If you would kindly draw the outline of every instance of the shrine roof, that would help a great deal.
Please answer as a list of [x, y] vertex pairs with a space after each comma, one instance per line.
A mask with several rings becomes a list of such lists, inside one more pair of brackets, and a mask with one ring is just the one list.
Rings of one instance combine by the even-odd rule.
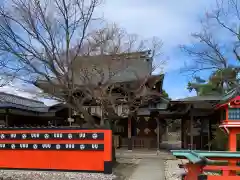
[[215, 108], [225, 107], [226, 106], [232, 101], [236, 100], [240, 100], [240, 87], [237, 87], [233, 89], [224, 95], [221, 100], [216, 106]]
[[[189, 105], [191, 108], [192, 109], [207, 109], [209, 110], [214, 109], [215, 105], [219, 103], [221, 101], [222, 97], [223, 96], [217, 95], [208, 95], [204, 96], [195, 96], [179, 99], [174, 100], [170, 101], [170, 103], [174, 108], [174, 106], [176, 107], [181, 106], [185, 104], [185, 105]], [[187, 108], [188, 106], [184, 107]]]
[[194, 96], [180, 99], [174, 100], [171, 101], [174, 102], [185, 102], [189, 103], [192, 102], [192, 103], [196, 102], [209, 101], [209, 102], [212, 101], [220, 101], [222, 100], [222, 96], [218, 95], [217, 96], [215, 95], [216, 96], [212, 95], [209, 95], [205, 96]]
[[220, 102], [220, 104], [221, 104], [225, 103], [234, 98], [240, 95], [240, 87], [236, 87], [238, 88], [235, 88], [227, 93], [225, 96], [223, 96]]
[[224, 95], [214, 95], [198, 96], [194, 96], [181, 99], [179, 99], [171, 101], [173, 103], [180, 103], [193, 104], [206, 102], [217, 106], [222, 105], [229, 102], [231, 100], [237, 97], [238, 96], [240, 96], [240, 87], [236, 87], [238, 88], [235, 88]]
[[4, 92], [0, 92], [0, 108], [13, 108], [25, 110], [39, 112], [48, 112], [49, 107], [44, 104], [43, 102], [26, 98], [11, 94], [6, 93]]

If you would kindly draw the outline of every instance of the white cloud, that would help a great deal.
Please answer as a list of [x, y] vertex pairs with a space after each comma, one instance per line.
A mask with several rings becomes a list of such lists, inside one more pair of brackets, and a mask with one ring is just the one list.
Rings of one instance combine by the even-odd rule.
[[145, 37], [157, 36], [163, 39], [165, 46], [173, 46], [177, 44], [182, 43], [188, 42], [190, 33], [198, 28], [199, 22], [198, 24], [197, 20], [200, 14], [204, 14], [205, 9], [215, 0], [203, 0], [199, 1], [185, 0], [178, 1], [172, 0], [161, 0], [163, 1], [155, 0], [148, 1], [144, 0], [116, 0], [112, 1], [108, 0], [106, 4], [103, 9], [104, 15], [105, 13], [105, 18], [118, 23], [125, 28], [130, 32], [139, 34]]
[[149, 1], [143, 0], [106, 0], [106, 4], [102, 10], [104, 12], [105, 18], [111, 21], [119, 24], [123, 27], [129, 32], [138, 34], [146, 38], [156, 36], [162, 39], [164, 44], [164, 48], [163, 51], [165, 55], [171, 59], [169, 60], [166, 69], [168, 71], [178, 69], [184, 62], [174, 59], [172, 53], [172, 49], [177, 48], [179, 44], [185, 44], [190, 42], [190, 36], [191, 32], [198, 31], [200, 27], [199, 20], [200, 16], [204, 15], [206, 10], [213, 4], [215, 3], [215, 0], [203, 0], [199, 1], [185, 0], [178, 1], [174, 0], [153, 0]]

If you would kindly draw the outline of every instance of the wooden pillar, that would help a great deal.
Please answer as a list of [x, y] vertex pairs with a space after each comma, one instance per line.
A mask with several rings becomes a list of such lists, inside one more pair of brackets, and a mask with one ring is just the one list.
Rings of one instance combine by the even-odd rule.
[[202, 167], [200, 166], [202, 165], [189, 163], [185, 165], [185, 167], [187, 171], [187, 173], [184, 179], [185, 180], [196, 180], [200, 179], [198, 177], [201, 173], [202, 175]]
[[157, 124], [157, 150], [160, 151], [160, 123], [159, 120], [160, 122], [159, 118], [156, 118]]
[[211, 118], [208, 118], [208, 149], [210, 152], [211, 148], [212, 150], [211, 145], [210, 143], [212, 139], [212, 129]]
[[201, 122], [200, 128], [201, 126], [200, 133], [200, 149], [203, 150], [204, 149], [203, 138], [203, 134], [204, 122], [203, 117], [200, 117], [200, 124]]
[[132, 128], [132, 116], [128, 117], [128, 150], [132, 150], [132, 136], [131, 132]]
[[188, 142], [189, 144], [188, 139], [188, 134], [189, 128], [188, 124], [189, 126], [188, 120], [189, 122], [189, 117], [184, 116], [182, 119], [182, 124], [181, 126], [182, 130], [181, 135], [182, 133], [182, 145], [183, 147], [181, 148], [186, 149], [188, 149]]
[[228, 139], [229, 143], [229, 151], [236, 152], [237, 150], [237, 134], [234, 128], [230, 129], [232, 128], [229, 128], [229, 141]]
[[165, 141], [168, 141], [168, 133], [169, 129], [168, 131], [168, 125], [166, 125], [165, 128]]
[[[229, 140], [228, 138], [229, 144], [229, 151], [234, 152], [238, 151], [237, 150], [237, 135], [238, 133], [237, 128], [229, 128]], [[230, 160], [229, 162], [230, 166], [236, 166], [237, 161], [235, 160]], [[231, 171], [227, 174], [230, 176], [236, 176], [236, 171]]]
[[189, 134], [190, 132], [190, 146], [191, 146], [190, 148], [192, 151], [193, 147], [193, 142], [194, 144], [193, 135], [193, 120], [194, 118], [191, 112], [190, 119], [190, 129]]
[[185, 146], [186, 141], [185, 136], [185, 130], [186, 132], [185, 127], [185, 120], [186, 122], [185, 118], [182, 118], [181, 121], [181, 148], [183, 149], [187, 148]]
[[8, 127], [9, 125], [9, 118], [8, 120], [9, 113], [8, 108], [5, 113], [5, 126]]
[[54, 116], [53, 124], [56, 128], [57, 125], [57, 121], [55, 117]]

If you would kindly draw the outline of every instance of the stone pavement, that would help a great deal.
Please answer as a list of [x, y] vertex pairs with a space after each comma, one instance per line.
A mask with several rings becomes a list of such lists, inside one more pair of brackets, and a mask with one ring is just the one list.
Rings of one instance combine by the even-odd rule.
[[162, 150], [158, 152], [156, 150], [136, 149], [129, 151], [125, 149], [117, 149], [116, 154], [117, 158], [131, 159], [131, 158], [135, 159], [139, 159], [138, 165], [128, 180], [165, 180], [165, 178], [168, 180], [179, 180], [179, 179], [174, 172], [176, 172], [179, 170], [178, 165], [180, 162], [168, 151]]
[[164, 161], [160, 158], [148, 158], [146, 157], [142, 159], [141, 160], [138, 165], [138, 166], [133, 173], [129, 180], [164, 180], [165, 178], [164, 165]]
[[116, 156], [120, 158], [134, 158], [138, 159], [147, 158], [162, 158], [163, 160], [176, 159], [172, 154], [167, 151], [164, 151], [162, 150], [158, 152], [156, 150], [140, 149], [135, 149], [131, 151], [129, 151], [125, 149], [117, 149], [116, 152]]

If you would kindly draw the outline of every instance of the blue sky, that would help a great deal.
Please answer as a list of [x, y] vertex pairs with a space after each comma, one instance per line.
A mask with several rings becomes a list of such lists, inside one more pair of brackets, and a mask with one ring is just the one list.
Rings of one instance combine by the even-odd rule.
[[[204, 15], [207, 10], [212, 8], [215, 3], [215, 0], [157, 0], [105, 0], [105, 4], [100, 7], [97, 11], [97, 13], [102, 13], [105, 19], [111, 22], [116, 22], [119, 26], [124, 28], [130, 33], [138, 34], [144, 38], [149, 38], [156, 36], [163, 40], [164, 45], [162, 51], [164, 54], [162, 58], [167, 58], [168, 60], [165, 69], [166, 73], [164, 83], [164, 89], [169, 93], [170, 97], [174, 99], [186, 97], [194, 94], [187, 91], [186, 87], [190, 77], [180, 73], [180, 68], [183, 67], [185, 61], [192, 61], [179, 50], [179, 45], [182, 44], [187, 45], [192, 43], [190, 33], [200, 31], [200, 25], [199, 21]], [[16, 87], [7, 86], [1, 90], [19, 94], [19, 91], [16, 91]], [[31, 97], [28, 93], [24, 92], [20, 95]], [[158, 60], [156, 58], [155, 63], [157, 64]]]

